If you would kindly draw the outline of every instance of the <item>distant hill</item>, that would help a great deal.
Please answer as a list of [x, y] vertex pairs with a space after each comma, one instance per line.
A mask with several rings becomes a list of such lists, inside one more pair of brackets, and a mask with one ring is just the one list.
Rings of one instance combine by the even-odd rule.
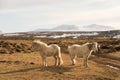
[[74, 31], [79, 30], [79, 27], [75, 25], [59, 25], [59, 26], [49, 29], [37, 29], [33, 31], [38, 31], [36, 32], [41, 31], [67, 31], [65, 30], [70, 31]]
[[53, 30], [79, 30], [79, 27], [75, 25], [61, 25], [59, 26], [58, 26], [52, 29]]
[[35, 32], [39, 32], [43, 31], [41, 32], [48, 31], [103, 31], [114, 30], [114, 28], [110, 26], [99, 25], [95, 24], [90, 24], [92, 25], [82, 26], [81, 27], [74, 25], [60, 25], [56, 27], [49, 29], [38, 29], [34, 30]]
[[83, 25], [83, 29], [86, 31], [101, 31], [114, 30], [114, 28], [110, 26], [99, 25], [95, 24], [90, 24], [92, 25], [84, 26]]

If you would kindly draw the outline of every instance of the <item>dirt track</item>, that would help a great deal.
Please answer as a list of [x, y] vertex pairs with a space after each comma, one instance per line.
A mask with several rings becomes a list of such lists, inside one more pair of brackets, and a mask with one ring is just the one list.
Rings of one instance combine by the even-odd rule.
[[[80, 43], [80, 44], [85, 42], [89, 40], [72, 40], [74, 41], [68, 40], [50, 40], [47, 42], [47, 40], [45, 40], [43, 41], [48, 43], [48, 44], [55, 43], [56, 43], [63, 47], [62, 55], [64, 63], [63, 65], [59, 67], [55, 67], [54, 64], [54, 58], [52, 57], [47, 58], [48, 67], [42, 67], [41, 62], [41, 58], [38, 53], [34, 52], [31, 52], [29, 48], [30, 48], [31, 40], [30, 41], [24, 40], [7, 40], [3, 42], [7, 45], [3, 45], [5, 44], [1, 43], [2, 46], [0, 48], [1, 50], [5, 50], [8, 53], [4, 53], [0, 54], [0, 80], [120, 80], [120, 53], [119, 49], [120, 45], [119, 46], [120, 42], [119, 40], [95, 40], [98, 42], [102, 45], [102, 49], [101, 54], [94, 55], [90, 56], [89, 61], [88, 59], [89, 66], [88, 68], [84, 68], [82, 65], [82, 60], [81, 58], [77, 58], [77, 64], [74, 66], [71, 65], [71, 61], [69, 55], [63, 50], [65, 50], [67, 45], [75, 43]], [[13, 53], [9, 53], [13, 48], [14, 49]], [[20, 43], [25, 43], [25, 45], [22, 44]], [[14, 43], [16, 44], [14, 47]], [[92, 39], [91, 41], [93, 41]], [[18, 47], [19, 45], [19, 49]], [[7, 47], [4, 47], [5, 46]], [[20, 50], [17, 50], [18, 49]]]

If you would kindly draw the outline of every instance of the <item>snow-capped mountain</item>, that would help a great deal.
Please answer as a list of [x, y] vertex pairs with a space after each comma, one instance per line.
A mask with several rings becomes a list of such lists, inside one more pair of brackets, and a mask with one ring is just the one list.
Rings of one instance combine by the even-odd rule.
[[105, 31], [114, 30], [114, 28], [110, 26], [99, 25], [95, 24], [90, 24], [92, 25], [83, 26], [69, 25], [60, 25], [56, 27], [49, 29], [37, 29], [33, 31], [38, 32], [44, 31], [42, 32], [47, 31]]
[[95, 24], [90, 24], [92, 25], [84, 26], [83, 25], [83, 29], [86, 31], [101, 31], [114, 30], [114, 28], [110, 26], [99, 25]]
[[60, 30], [79, 30], [79, 27], [75, 25], [61, 25], [59, 26], [58, 26], [52, 29], [53, 30], [59, 31]]
[[74, 31], [79, 30], [79, 27], [75, 25], [59, 25], [59, 26], [49, 29], [38, 29], [34, 30], [38, 32], [39, 31]]

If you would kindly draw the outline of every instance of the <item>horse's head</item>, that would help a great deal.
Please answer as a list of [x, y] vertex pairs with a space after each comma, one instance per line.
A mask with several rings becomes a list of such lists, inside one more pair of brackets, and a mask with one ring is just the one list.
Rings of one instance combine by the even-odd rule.
[[97, 42], [93, 42], [93, 49], [91, 50], [95, 51], [93, 52], [99, 54], [100, 46]]
[[40, 51], [44, 50], [47, 46], [47, 44], [43, 42], [42, 42], [39, 40], [34, 40], [32, 43], [31, 50], [34, 51]]
[[33, 42], [32, 42], [31, 51], [37, 51], [37, 45], [36, 47], [37, 43]]
[[90, 42], [88, 45], [89, 50], [92, 50], [93, 52], [98, 54], [99, 52], [100, 44], [99, 46], [97, 42]]

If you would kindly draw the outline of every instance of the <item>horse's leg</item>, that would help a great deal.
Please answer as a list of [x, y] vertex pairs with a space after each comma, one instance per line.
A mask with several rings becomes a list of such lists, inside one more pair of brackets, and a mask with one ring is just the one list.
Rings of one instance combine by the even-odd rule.
[[42, 60], [43, 66], [45, 66], [46, 68], [47, 64], [46, 61], [46, 57], [44, 56], [42, 56]]
[[55, 66], [59, 65], [58, 64], [58, 60], [56, 55], [54, 55], [55, 62]]
[[88, 67], [87, 58], [84, 58], [83, 61], [83, 65], [84, 67]]
[[86, 67], [88, 67], [88, 59], [93, 51], [91, 50], [89, 54], [83, 57], [84, 59], [84, 64], [82, 64]]
[[93, 51], [94, 50], [91, 50], [87, 58], [89, 58]]
[[83, 58], [83, 65], [84, 67], [88, 67], [88, 57], [86, 56], [84, 57]]
[[58, 52], [57, 56], [58, 62], [58, 66], [62, 65], [63, 63], [62, 57], [60, 52]]
[[58, 62], [59, 60], [58, 64], [59, 66], [63, 64], [63, 61], [61, 56], [58, 56]]
[[76, 64], [76, 60], [75, 59], [76, 55], [74, 54], [70, 54], [71, 59], [72, 63], [72, 65], [75, 65]]

